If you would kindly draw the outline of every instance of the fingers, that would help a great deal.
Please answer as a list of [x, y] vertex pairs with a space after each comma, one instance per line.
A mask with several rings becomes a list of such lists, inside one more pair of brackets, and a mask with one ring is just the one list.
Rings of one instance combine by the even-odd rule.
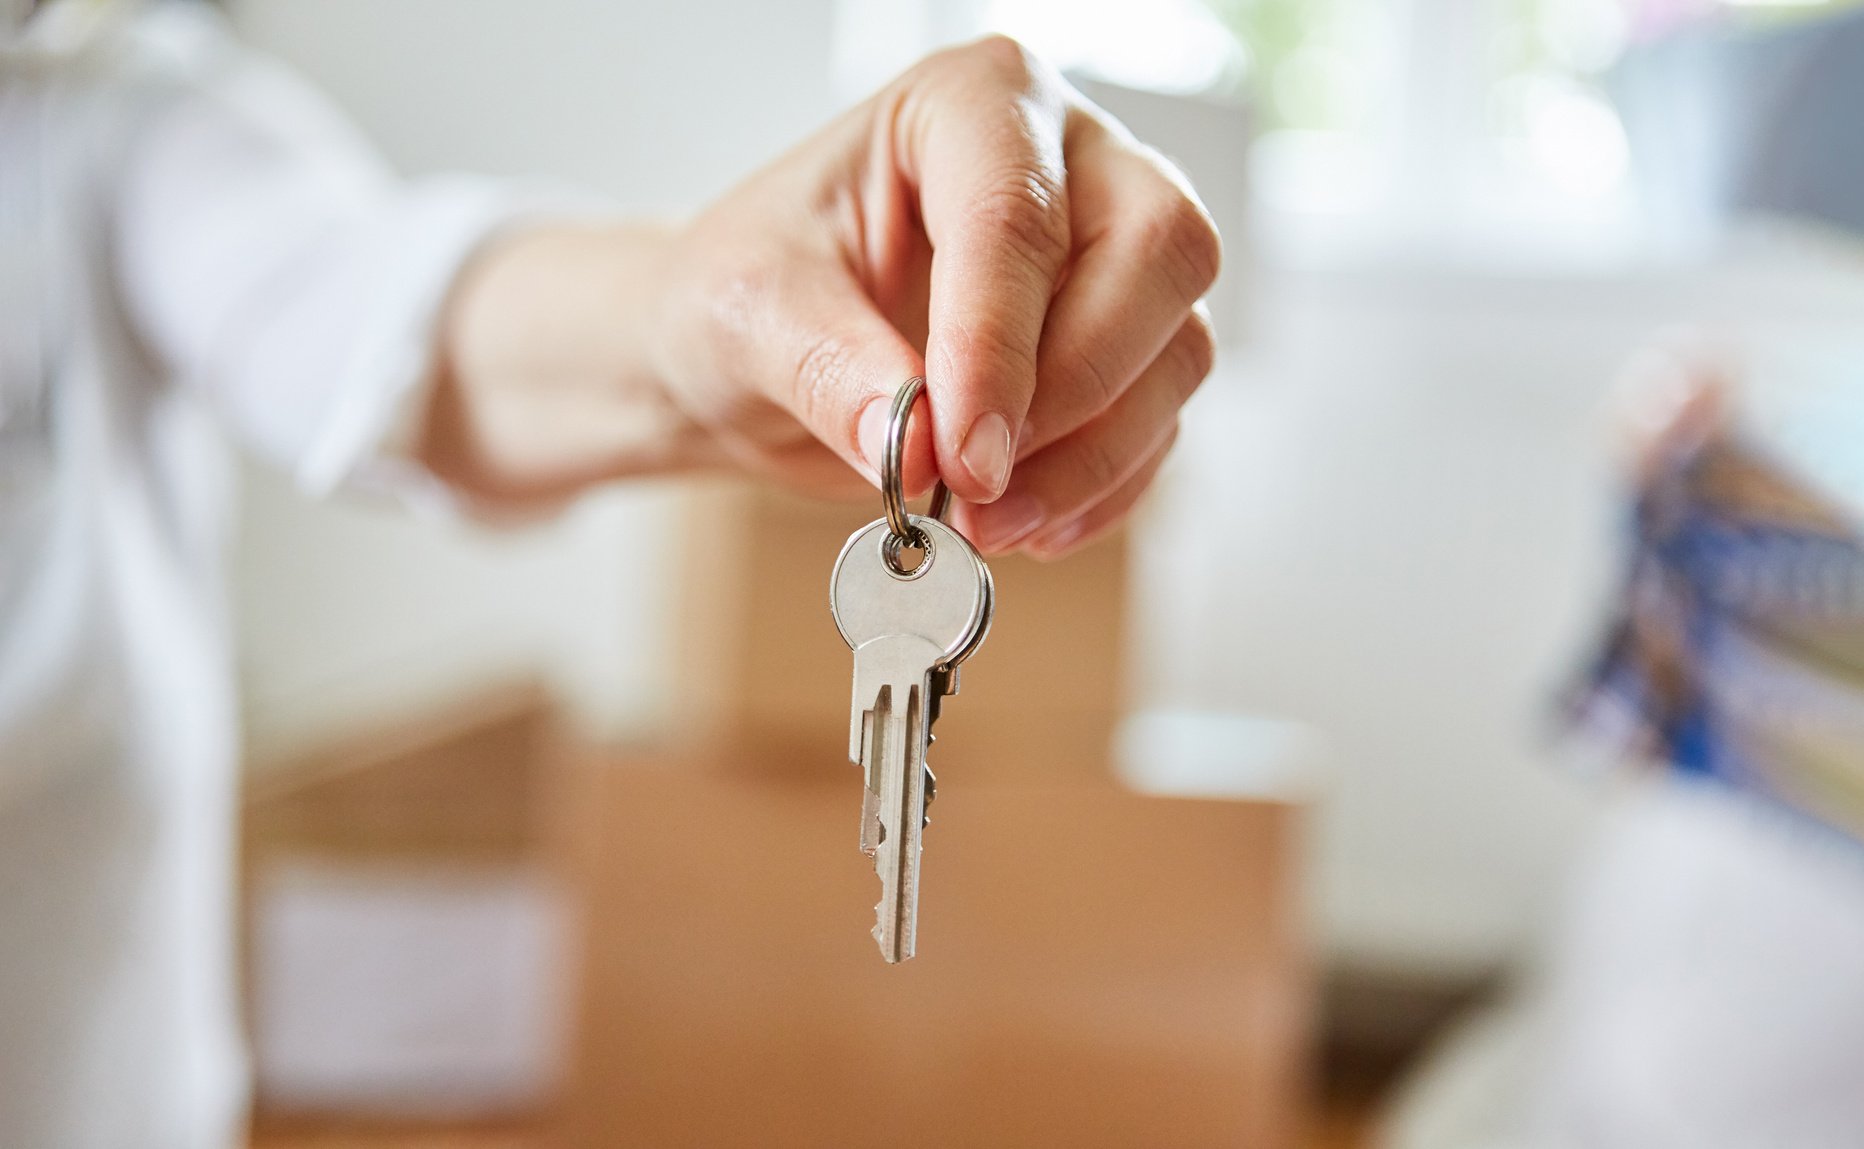
[[894, 150], [906, 181], [917, 188], [921, 219], [933, 250], [926, 356], [940, 474], [959, 499], [986, 503], [1003, 493], [1036, 382], [1037, 355], [1045, 316], [1070, 253], [1071, 233], [1063, 148], [1067, 113], [1060, 82], [1013, 42], [999, 36], [943, 54], [907, 76], [895, 122]]
[[1040, 341], [1037, 388], [1019, 447], [1027, 455], [1069, 435], [1113, 404], [1173, 337], [1193, 307], [1215, 281], [1221, 262], [1221, 244], [1209, 217], [1176, 170], [1152, 152], [1137, 148], [1126, 135], [1082, 112], [1083, 126], [1071, 132], [1069, 202], [1077, 247], [1067, 280], [1050, 310]]
[[[1172, 167], [1138, 145], [1009, 39], [993, 38], [933, 57], [761, 178], [755, 189], [708, 211], [682, 265], [713, 272], [681, 277], [673, 315], [695, 315], [669, 340], [685, 357], [659, 373], [679, 380], [680, 400], [739, 457], [790, 473], [839, 457], [871, 482], [877, 480], [890, 404], [901, 382], [925, 374], [928, 399], [913, 421], [905, 455], [909, 494], [943, 477], [983, 545], [997, 549], [1079, 519], [1131, 479], [1175, 424], [1177, 408], [1210, 367], [1209, 323], [1191, 308], [1216, 276], [1220, 253], [1209, 219]], [[816, 458], [792, 441], [807, 433], [828, 449]]]
[[1070, 436], [1019, 462], [1008, 491], [993, 504], [962, 507], [966, 535], [986, 553], [1000, 552], [1076, 519], [1117, 490], [1139, 471], [1175, 430], [1179, 410], [1210, 369], [1214, 350], [1207, 323], [1197, 315], [1185, 322], [1157, 358], [1109, 408]]
[[[879, 311], [861, 284], [838, 261], [786, 258], [774, 259], [767, 270], [743, 273], [723, 289], [713, 288], [716, 324], [711, 330], [721, 364], [718, 373], [762, 379], [767, 400], [787, 411], [808, 433], [872, 483], [878, 485], [886, 426], [897, 389], [909, 378], [924, 371], [917, 350]], [[908, 494], [924, 493], [935, 477], [931, 421], [923, 397], [909, 422], [904, 471]], [[763, 441], [731, 443], [746, 460], [796, 458], [797, 443]], [[787, 422], [756, 419], [725, 413], [713, 420], [728, 441], [748, 427], [782, 428]]]
[[1141, 466], [1121, 485], [1085, 512], [1049, 531], [1041, 533], [1024, 542], [1021, 548], [1036, 558], [1047, 562], [1084, 546], [1105, 534], [1124, 520], [1148, 489], [1162, 467], [1177, 436], [1175, 424], [1166, 439]]
[[[897, 391], [906, 380], [922, 372], [915, 350], [875, 308], [869, 297], [851, 277], [825, 276], [831, 283], [795, 295], [794, 328], [789, 344], [794, 362], [790, 408], [816, 436], [836, 450], [871, 482], [878, 486], [888, 422]], [[908, 436], [903, 469], [908, 493], [922, 493], [934, 480], [933, 427], [926, 399], [922, 396], [908, 421]]]

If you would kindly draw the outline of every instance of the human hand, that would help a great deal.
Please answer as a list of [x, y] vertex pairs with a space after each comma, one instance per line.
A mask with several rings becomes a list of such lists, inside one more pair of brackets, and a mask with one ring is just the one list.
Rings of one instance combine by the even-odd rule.
[[914, 419], [906, 454], [907, 487], [920, 493], [940, 476], [958, 497], [954, 522], [987, 553], [1017, 548], [1051, 558], [1093, 539], [1123, 518], [1153, 478], [1176, 433], [1178, 410], [1212, 367], [1214, 338], [1199, 299], [1217, 276], [1221, 245], [1209, 218], [1180, 174], [1013, 42], [998, 36], [932, 56], [719, 201], [670, 238], [650, 307], [646, 355], [673, 402], [744, 468], [813, 490], [846, 489], [857, 474], [876, 482], [888, 406], [904, 379], [925, 374], [930, 407]]

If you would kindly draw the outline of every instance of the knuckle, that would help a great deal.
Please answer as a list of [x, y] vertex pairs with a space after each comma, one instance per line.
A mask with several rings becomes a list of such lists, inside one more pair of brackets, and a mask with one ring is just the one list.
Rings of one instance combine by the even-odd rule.
[[973, 217], [988, 229], [1008, 236], [1012, 249], [1045, 269], [1058, 268], [1067, 256], [1070, 245], [1070, 232], [1064, 204], [1064, 191], [1055, 177], [1031, 165], [1007, 172], [990, 181], [973, 206]]
[[1082, 490], [1096, 496], [1116, 486], [1123, 477], [1125, 468], [1108, 443], [1098, 437], [1088, 436], [1078, 445], [1076, 462]]
[[1036, 82], [1040, 69], [1038, 61], [1030, 51], [1014, 38], [1000, 33], [994, 33], [976, 40], [961, 50], [966, 58], [992, 78], [1008, 87], [1019, 90], [1029, 88]]
[[824, 418], [830, 415], [836, 398], [847, 393], [856, 350], [843, 336], [830, 332], [808, 339], [801, 348], [793, 369], [793, 410], [806, 426], [822, 427]]
[[1104, 340], [1088, 339], [1075, 345], [1068, 354], [1069, 367], [1067, 372], [1070, 384], [1077, 379], [1082, 382], [1086, 401], [1083, 405], [1085, 417], [1091, 417], [1105, 410], [1113, 404], [1131, 381], [1117, 376], [1108, 365], [1114, 358], [1112, 349], [1106, 346]]
[[998, 370], [1017, 375], [1033, 375], [1036, 367], [1036, 350], [1030, 339], [1016, 335], [1014, 328], [1004, 321], [996, 319], [988, 319], [969, 325], [963, 336], [966, 353], [992, 365]]
[[1201, 297], [1213, 285], [1221, 270], [1222, 250], [1220, 237], [1205, 211], [1190, 197], [1175, 190], [1152, 211], [1147, 221], [1145, 236], [1148, 249], [1158, 253], [1166, 260], [1171, 280], [1187, 301]]
[[1187, 393], [1195, 388], [1214, 369], [1217, 353], [1217, 340], [1210, 320], [1200, 313], [1194, 312], [1174, 341], [1184, 370]]

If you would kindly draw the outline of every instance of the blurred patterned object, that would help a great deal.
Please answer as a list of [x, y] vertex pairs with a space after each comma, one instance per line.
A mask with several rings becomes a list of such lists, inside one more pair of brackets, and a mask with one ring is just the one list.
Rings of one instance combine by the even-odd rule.
[[1634, 508], [1632, 552], [1619, 620], [1571, 708], [1580, 725], [1635, 755], [1766, 797], [1856, 837], [1864, 837], [1864, 540], [1846, 513], [1808, 488], [1734, 432], [1706, 427], [1670, 438], [1652, 453]]

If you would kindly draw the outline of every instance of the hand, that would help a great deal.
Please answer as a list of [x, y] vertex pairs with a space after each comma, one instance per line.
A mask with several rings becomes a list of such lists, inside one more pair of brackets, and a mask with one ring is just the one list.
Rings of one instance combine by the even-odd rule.
[[668, 337], [664, 369], [678, 403], [730, 441], [754, 467], [803, 483], [831, 482], [850, 466], [875, 482], [886, 414], [897, 387], [915, 373], [927, 376], [930, 416], [920, 410], [907, 451], [908, 487], [927, 488], [935, 468], [961, 501], [956, 522], [983, 549], [1059, 554], [1117, 523], [1149, 483], [1175, 433], [1177, 411], [1211, 368], [1213, 342], [1208, 321], [1194, 305], [1217, 275], [1220, 243], [1211, 222], [1180, 175], [1013, 42], [995, 37], [933, 56], [700, 216], [678, 238], [662, 312]]
[[[1214, 352], [1209, 321], [1197, 303], [1217, 275], [1221, 248], [1211, 221], [1180, 174], [1012, 41], [992, 38], [932, 56], [676, 231], [651, 240], [635, 234], [607, 264], [633, 268], [602, 293], [613, 351], [611, 378], [650, 378], [706, 442], [689, 459], [715, 452], [752, 471], [812, 490], [845, 490], [861, 476], [876, 483], [882, 434], [893, 394], [907, 377], [926, 375], [929, 404], [916, 414], [906, 453], [907, 487], [920, 494], [941, 476], [960, 501], [953, 521], [986, 552], [1020, 547], [1044, 558], [1066, 552], [1117, 524], [1151, 481], [1175, 435], [1178, 410], [1208, 372]], [[563, 459], [562, 444], [533, 453]]]

